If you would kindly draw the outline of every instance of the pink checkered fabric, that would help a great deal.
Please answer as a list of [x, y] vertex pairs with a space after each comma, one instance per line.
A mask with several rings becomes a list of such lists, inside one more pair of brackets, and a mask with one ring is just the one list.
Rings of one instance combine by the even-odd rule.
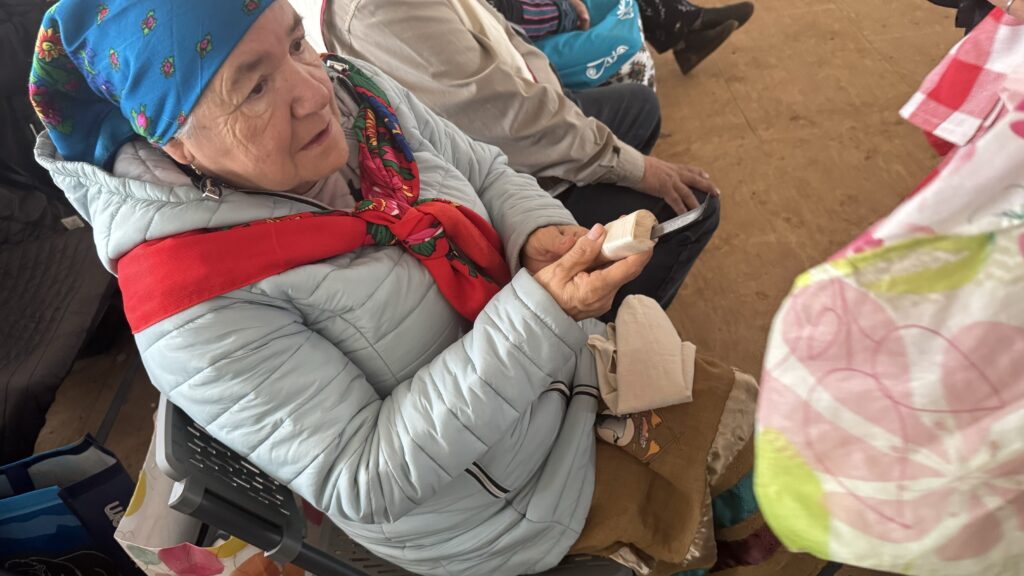
[[985, 127], [990, 125], [1006, 112], [999, 94], [1008, 74], [1024, 61], [1024, 21], [1009, 16], [1002, 10], [995, 8], [988, 17], [950, 51], [940, 64], [928, 75], [919, 89], [901, 111], [901, 116], [928, 133], [957, 146], [966, 145]]

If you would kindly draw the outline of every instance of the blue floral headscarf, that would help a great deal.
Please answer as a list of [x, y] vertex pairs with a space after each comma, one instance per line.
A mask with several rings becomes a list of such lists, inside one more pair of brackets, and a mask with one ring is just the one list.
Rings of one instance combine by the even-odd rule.
[[272, 0], [62, 0], [47, 12], [39, 33], [29, 84], [30, 99], [62, 157], [109, 167], [117, 150], [137, 134], [162, 146], [177, 132], [224, 61]]

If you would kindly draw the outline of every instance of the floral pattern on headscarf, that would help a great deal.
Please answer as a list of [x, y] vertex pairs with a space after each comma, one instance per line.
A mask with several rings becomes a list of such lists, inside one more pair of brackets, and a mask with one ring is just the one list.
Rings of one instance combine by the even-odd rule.
[[61, 0], [46, 13], [38, 37], [29, 83], [29, 98], [61, 155], [67, 160], [88, 162], [108, 168], [119, 147], [138, 135], [159, 146], [167, 142], [178, 130], [208, 84], [233, 49], [273, 0], [177, 0], [168, 3], [149, 0]]

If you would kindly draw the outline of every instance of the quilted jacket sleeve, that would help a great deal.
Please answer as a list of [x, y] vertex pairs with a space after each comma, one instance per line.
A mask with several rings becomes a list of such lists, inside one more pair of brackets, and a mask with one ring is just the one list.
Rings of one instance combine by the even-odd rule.
[[[503, 241], [507, 260], [513, 272], [519, 270], [519, 255], [529, 235], [538, 228], [550, 225], [576, 224], [574, 217], [561, 203], [540, 187], [532, 176], [517, 172], [509, 167], [507, 157], [499, 148], [473, 139], [448, 120], [439, 116], [424, 105], [414, 95], [378, 69], [364, 62], [358, 62], [358, 66], [369, 73], [388, 95], [407, 131], [419, 135], [419, 139], [411, 138], [414, 151], [427, 147], [438, 153], [462, 174], [479, 194], [491, 220]], [[408, 131], [409, 119], [416, 127], [416, 131]]]
[[517, 421], [553, 380], [570, 381], [585, 333], [527, 273], [522, 272], [487, 305], [470, 331], [382, 399], [357, 368], [337, 347], [304, 324], [301, 315], [285, 303], [242, 290], [208, 301], [162, 322], [136, 336], [153, 384], [218, 438], [335, 518], [364, 523], [393, 522], [426, 500], [485, 453]]

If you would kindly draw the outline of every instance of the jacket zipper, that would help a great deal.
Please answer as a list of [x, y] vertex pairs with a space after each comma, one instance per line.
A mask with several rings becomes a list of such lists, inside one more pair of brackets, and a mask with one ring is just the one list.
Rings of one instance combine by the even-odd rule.
[[269, 196], [294, 201], [327, 211], [333, 210], [332, 208], [309, 198], [294, 194], [279, 192], [271, 192], [251, 190], [236, 190], [239, 192], [254, 195]]

